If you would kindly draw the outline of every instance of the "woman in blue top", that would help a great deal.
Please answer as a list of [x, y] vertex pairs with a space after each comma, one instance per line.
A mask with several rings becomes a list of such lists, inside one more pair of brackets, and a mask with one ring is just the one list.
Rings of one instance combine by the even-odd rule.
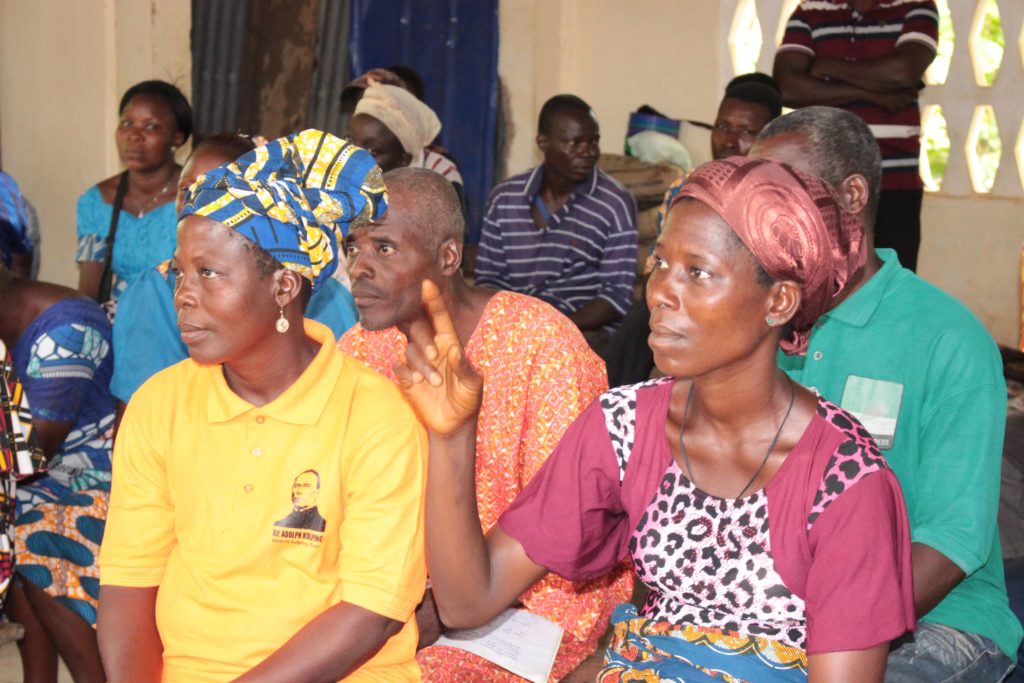
[[177, 224], [174, 203], [181, 167], [174, 159], [175, 152], [188, 138], [192, 129], [192, 111], [183, 94], [174, 86], [163, 81], [151, 80], [134, 85], [125, 92], [119, 104], [119, 120], [115, 136], [120, 158], [126, 170], [91, 187], [79, 198], [77, 209], [77, 227], [78, 243], [76, 258], [80, 265], [79, 291], [94, 299], [99, 295], [106, 261], [112, 210], [123, 176], [126, 185], [116, 230], [111, 264], [114, 277], [110, 298], [116, 299], [128, 283], [148, 269], [170, 258], [175, 248]]

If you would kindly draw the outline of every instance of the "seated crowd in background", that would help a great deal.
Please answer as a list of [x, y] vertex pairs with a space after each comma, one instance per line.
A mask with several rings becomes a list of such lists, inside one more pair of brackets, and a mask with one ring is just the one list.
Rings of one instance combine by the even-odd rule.
[[[770, 77], [755, 73], [736, 77], [727, 86], [711, 129], [710, 146], [713, 160], [735, 156], [746, 156], [757, 135], [767, 123], [781, 115], [782, 101], [777, 86]], [[653, 353], [648, 343], [650, 311], [644, 297], [640, 297], [626, 313], [618, 330], [614, 333], [601, 354], [606, 363], [610, 387], [614, 387], [637, 383], [648, 379], [655, 367]], [[668, 188], [656, 219], [656, 228], [659, 235], [670, 203], [686, 181], [685, 173]], [[649, 262], [645, 268], [644, 277], [648, 277], [652, 266]]]
[[[556, 624], [563, 632], [550, 672], [554, 681], [575, 670], [612, 628], [600, 682], [732, 676], [736, 680], [999, 681], [1013, 668], [1023, 632], [1007, 601], [996, 516], [1006, 389], [995, 343], [967, 308], [905, 269], [892, 250], [874, 248], [883, 163], [871, 131], [856, 114], [814, 106], [782, 116], [779, 86], [761, 73], [738, 77], [726, 87], [711, 133], [712, 162], [679, 179], [665, 194], [644, 295], [636, 301], [637, 205], [625, 187], [600, 169], [598, 116], [579, 96], [557, 94], [540, 108], [536, 141], [544, 163], [495, 185], [486, 208], [473, 284], [462, 277], [466, 206], [458, 168], [436, 140], [441, 128], [414, 70], [399, 66], [369, 71], [344, 88], [340, 137], [312, 129], [265, 143], [227, 132], [200, 140], [182, 169], [174, 156], [193, 131], [190, 106], [174, 85], [140, 82], [122, 96], [115, 139], [125, 171], [88, 189], [78, 201], [80, 292], [32, 280], [31, 211], [12, 179], [0, 173], [0, 341], [5, 355], [0, 472], [0, 594], [28, 681], [55, 681], [59, 656], [77, 681], [310, 680], [523, 680], [497, 664], [438, 639], [450, 628], [480, 626], [515, 606]], [[642, 604], [628, 604], [635, 577], [649, 589]]]
[[428, 169], [443, 176], [452, 184], [458, 195], [463, 214], [467, 208], [463, 179], [454, 159], [448, 150], [435, 143], [442, 126], [435, 113], [423, 102], [424, 92], [422, 80], [412, 68], [401, 66], [392, 66], [387, 69], [374, 69], [356, 79], [342, 91], [342, 124], [339, 129], [347, 139], [371, 152], [384, 173], [401, 166]]

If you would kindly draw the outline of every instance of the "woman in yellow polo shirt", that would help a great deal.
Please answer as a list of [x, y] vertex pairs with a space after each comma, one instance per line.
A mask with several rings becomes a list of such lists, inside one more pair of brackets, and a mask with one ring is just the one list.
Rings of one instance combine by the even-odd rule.
[[376, 219], [386, 208], [386, 195], [379, 169], [366, 151], [320, 131], [307, 131], [275, 141], [199, 178], [186, 195], [175, 258], [175, 302], [181, 333], [192, 357], [157, 374], [139, 389], [128, 407], [115, 448], [112, 495], [101, 559], [101, 586], [98, 637], [109, 681], [199, 681], [418, 680], [414, 610], [426, 584], [422, 532], [426, 445], [422, 429], [394, 385], [338, 351], [329, 329], [302, 316], [311, 291], [326, 281], [337, 266], [338, 242], [352, 222]]

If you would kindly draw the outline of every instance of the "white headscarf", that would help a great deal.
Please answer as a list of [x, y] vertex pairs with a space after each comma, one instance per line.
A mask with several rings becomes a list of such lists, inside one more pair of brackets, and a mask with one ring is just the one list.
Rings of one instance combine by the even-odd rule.
[[396, 86], [386, 85], [371, 81], [357, 105], [354, 114], [365, 114], [377, 119], [387, 127], [397, 138], [406, 152], [413, 156], [414, 161], [421, 157], [426, 146], [436, 138], [441, 129], [441, 124], [435, 113], [426, 105], [405, 89]]

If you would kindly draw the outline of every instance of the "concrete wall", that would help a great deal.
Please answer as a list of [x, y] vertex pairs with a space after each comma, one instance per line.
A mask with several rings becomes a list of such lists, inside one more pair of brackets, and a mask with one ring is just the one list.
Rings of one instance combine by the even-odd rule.
[[[930, 84], [922, 93], [922, 103], [942, 107], [951, 143], [949, 162], [939, 192], [925, 194], [922, 215], [922, 241], [918, 269], [921, 276], [959, 298], [979, 317], [1000, 344], [1016, 347], [1020, 341], [1020, 311], [1021, 247], [1024, 237], [1024, 172], [1013, 149], [1020, 146], [1019, 159], [1024, 163], [1024, 137], [1018, 138], [1024, 119], [1024, 64], [1020, 43], [1015, 38], [1024, 32], [1024, 2], [999, 2], [1006, 49], [993, 86], [981, 86], [976, 82], [968, 38], [974, 19], [975, 2], [948, 1], [954, 26], [955, 42], [948, 76], [943, 84]], [[1002, 146], [1001, 158], [992, 193], [977, 193], [969, 176], [970, 122], [978, 104], [992, 105], [997, 116]]]
[[[498, 69], [507, 91], [511, 129], [507, 173], [516, 174], [541, 160], [534, 142], [537, 115], [544, 101], [557, 93], [573, 93], [585, 99], [596, 111], [601, 127], [603, 150], [621, 154], [630, 112], [646, 103], [673, 117], [712, 121], [724, 84], [731, 78], [726, 47], [707, 38], [725, 33], [732, 15], [727, 3], [714, 0], [503, 0], [500, 4], [501, 40]], [[708, 134], [698, 128], [685, 132], [684, 141], [697, 163], [710, 158]]]
[[971, 309], [999, 343], [1016, 348], [1020, 335], [1020, 304], [1021, 248], [1024, 241], [1024, 200], [989, 197], [954, 197], [926, 194], [922, 212], [923, 237], [918, 270], [921, 276], [956, 297]]
[[75, 202], [78, 195], [94, 183], [119, 171], [119, 162], [113, 138], [120, 95], [133, 83], [153, 77], [171, 81], [190, 96], [191, 62], [189, 42], [190, 2], [181, 0], [0, 0], [0, 163], [20, 184], [24, 193], [38, 210], [43, 242], [40, 278], [73, 286], [78, 283], [75, 261]]

